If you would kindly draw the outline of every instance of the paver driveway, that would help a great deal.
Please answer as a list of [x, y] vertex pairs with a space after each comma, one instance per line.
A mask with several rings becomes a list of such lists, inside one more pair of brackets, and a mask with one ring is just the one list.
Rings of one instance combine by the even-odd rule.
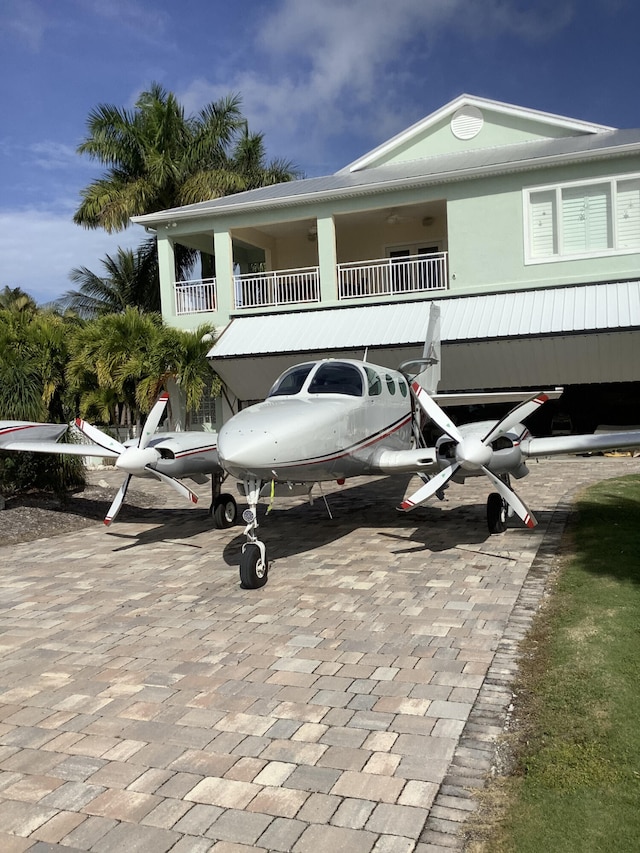
[[402, 516], [393, 510], [408, 482], [396, 479], [362, 480], [328, 497], [334, 518], [329, 521], [322, 499], [311, 507], [292, 500], [262, 521], [261, 530], [273, 560], [268, 586], [255, 592], [239, 589], [237, 567], [242, 528], [214, 532], [205, 509], [184, 507], [153, 481], [147, 486], [166, 504], [161, 512], [128, 512], [108, 531], [100, 524], [72, 534], [0, 549], [0, 849], [5, 853], [24, 850], [141, 851], [252, 851], [418, 853], [459, 848], [456, 829], [474, 802], [469, 791], [482, 784], [508, 699], [515, 650], [545, 581], [534, 560], [547, 560], [566, 517], [566, 495], [584, 483], [639, 470], [638, 460], [597, 458], [532, 462], [532, 475], [517, 486], [541, 522], [533, 532], [514, 522], [504, 536], [488, 536], [484, 519], [485, 481], [449, 489], [447, 500]]

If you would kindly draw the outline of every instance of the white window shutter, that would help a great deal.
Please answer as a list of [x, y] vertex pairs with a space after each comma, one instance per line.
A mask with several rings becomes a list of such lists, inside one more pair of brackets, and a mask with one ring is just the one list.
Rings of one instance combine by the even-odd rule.
[[616, 214], [617, 242], [617, 249], [640, 248], [640, 179], [625, 181], [619, 181], [617, 185]]
[[555, 190], [532, 192], [530, 198], [530, 236], [531, 256], [535, 258], [549, 257], [557, 254], [557, 245], [555, 205]]

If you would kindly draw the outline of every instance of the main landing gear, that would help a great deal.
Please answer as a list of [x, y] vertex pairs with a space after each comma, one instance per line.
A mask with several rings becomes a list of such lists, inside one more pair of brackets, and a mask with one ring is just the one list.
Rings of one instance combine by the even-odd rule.
[[[499, 534], [505, 532], [507, 525], [507, 520], [513, 513], [506, 500], [497, 491], [489, 494], [487, 501], [487, 523], [490, 534]], [[499, 477], [508, 485], [510, 485], [508, 473]]]
[[210, 513], [213, 517], [214, 523], [216, 529], [225, 529], [235, 525], [237, 518], [237, 505], [233, 496], [227, 493], [221, 493], [222, 485], [224, 481], [224, 476], [215, 473], [212, 477], [212, 502], [210, 508]]
[[257, 506], [262, 484], [260, 480], [245, 480], [245, 490], [249, 507], [243, 514], [243, 518], [247, 523], [244, 533], [248, 539], [243, 546], [240, 563], [240, 578], [241, 586], [246, 589], [256, 589], [265, 585], [268, 579], [268, 562], [265, 544], [257, 538], [256, 531], [258, 526], [257, 519]]

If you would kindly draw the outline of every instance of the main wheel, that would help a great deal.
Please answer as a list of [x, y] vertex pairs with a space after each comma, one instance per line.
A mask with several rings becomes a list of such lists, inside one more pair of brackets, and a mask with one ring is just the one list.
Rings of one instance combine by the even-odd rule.
[[246, 589], [256, 589], [265, 585], [268, 578], [268, 561], [265, 556], [264, 562], [262, 559], [260, 549], [257, 544], [247, 544], [241, 556], [240, 565], [240, 576], [241, 586]]
[[217, 529], [223, 529], [231, 527], [236, 523], [237, 513], [237, 505], [235, 499], [229, 494], [221, 494], [215, 499], [213, 509], [214, 524]]
[[503, 533], [507, 527], [507, 521], [508, 509], [507, 505], [502, 497], [499, 493], [495, 492], [489, 494], [487, 501], [487, 520], [489, 532], [493, 534]]

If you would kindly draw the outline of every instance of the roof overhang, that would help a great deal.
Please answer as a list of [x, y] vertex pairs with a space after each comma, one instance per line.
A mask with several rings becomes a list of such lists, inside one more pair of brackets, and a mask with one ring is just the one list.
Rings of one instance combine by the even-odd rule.
[[[453, 391], [640, 380], [640, 280], [440, 299], [441, 317], [442, 364], [441, 391]], [[431, 300], [234, 317], [208, 354], [212, 367], [240, 400], [262, 399], [279, 373], [297, 362], [325, 357], [365, 358], [380, 365], [396, 368], [400, 363], [420, 356], [424, 345]]]
[[[437, 157], [425, 160], [423, 173], [413, 175], [401, 174], [394, 175], [394, 167], [382, 167], [367, 170], [345, 177], [345, 185], [329, 187], [315, 179], [295, 181], [282, 185], [283, 193], [279, 196], [271, 194], [264, 198], [259, 189], [205, 202], [144, 215], [131, 217], [131, 221], [149, 228], [162, 227], [170, 228], [178, 223], [241, 214], [292, 208], [325, 202], [379, 195], [390, 192], [416, 189], [501, 175], [535, 171], [548, 168], [635, 155], [640, 154], [640, 142], [635, 140], [624, 144], [600, 145], [593, 148], [582, 148], [544, 153], [534, 153], [536, 142], [522, 143], [520, 147], [531, 152], [531, 156], [524, 156], [516, 159], [500, 158], [513, 146], [476, 152], [478, 163], [451, 168], [437, 169]], [[566, 139], [550, 141], [556, 145], [569, 144]]]

